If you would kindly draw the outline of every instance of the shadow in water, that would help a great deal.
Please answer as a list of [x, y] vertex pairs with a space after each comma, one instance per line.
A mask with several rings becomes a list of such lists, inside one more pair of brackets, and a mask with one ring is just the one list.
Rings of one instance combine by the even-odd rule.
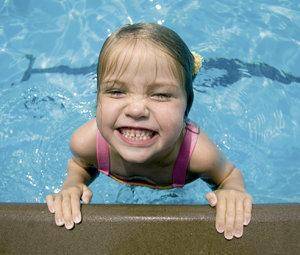
[[29, 65], [27, 69], [24, 73], [22, 78], [21, 81], [22, 82], [29, 80], [32, 74], [41, 73], [62, 73], [74, 75], [82, 75], [92, 73], [96, 73], [97, 65], [98, 64], [92, 64], [91, 66], [85, 67], [76, 68], [67, 66], [65, 65], [61, 65], [53, 67], [47, 68], [33, 68], [34, 63], [36, 58], [32, 55], [26, 55], [26, 57], [29, 61]]
[[[300, 77], [287, 73], [265, 63], [247, 63], [237, 59], [215, 58], [207, 58], [203, 63], [203, 67], [204, 71], [201, 71], [199, 75], [201, 82], [195, 85], [195, 89], [198, 90], [197, 87], [208, 87], [223, 86], [225, 87], [234, 83], [245, 77], [263, 77], [285, 84], [289, 84], [293, 82], [300, 83]], [[62, 73], [74, 75], [81, 75], [93, 73], [96, 74], [97, 65], [96, 63], [89, 66], [77, 68], [66, 66], [68, 65], [61, 65], [48, 68], [33, 68], [35, 57], [32, 55], [26, 55], [26, 58], [30, 61], [27, 69], [24, 73], [21, 82], [29, 80], [31, 75], [39, 73]], [[214, 74], [209, 76], [208, 74], [209, 70], [219, 70], [219, 72], [214, 72]], [[221, 74], [215, 74], [220, 73], [221, 70]]]

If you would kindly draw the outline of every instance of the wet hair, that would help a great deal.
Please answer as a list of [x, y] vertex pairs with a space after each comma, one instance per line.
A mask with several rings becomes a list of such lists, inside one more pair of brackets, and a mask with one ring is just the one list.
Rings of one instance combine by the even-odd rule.
[[140, 41], [145, 41], [149, 44], [157, 48], [170, 57], [173, 63], [169, 63], [174, 74], [179, 77], [186, 92], [187, 102], [184, 116], [186, 119], [192, 105], [194, 96], [193, 89], [193, 81], [196, 75], [193, 75], [194, 62], [194, 58], [188, 47], [176, 32], [164, 26], [153, 23], [137, 23], [123, 26], [118, 30], [110, 35], [106, 40], [103, 45], [98, 58], [97, 75], [97, 105], [98, 103], [98, 97], [100, 90], [100, 86], [106, 72], [110, 73], [116, 70], [117, 61], [110, 61], [109, 59], [113, 56], [118, 56], [123, 49], [129, 45], [133, 46], [132, 47], [131, 55], [133, 53], [135, 45]]

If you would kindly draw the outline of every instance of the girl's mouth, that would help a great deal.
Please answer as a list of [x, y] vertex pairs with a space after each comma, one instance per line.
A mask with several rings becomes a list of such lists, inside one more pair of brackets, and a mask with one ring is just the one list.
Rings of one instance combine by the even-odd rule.
[[143, 129], [127, 127], [117, 128], [117, 133], [120, 138], [125, 142], [132, 145], [139, 146], [144, 146], [152, 144], [156, 139], [158, 136], [158, 132], [151, 130], [147, 129]]

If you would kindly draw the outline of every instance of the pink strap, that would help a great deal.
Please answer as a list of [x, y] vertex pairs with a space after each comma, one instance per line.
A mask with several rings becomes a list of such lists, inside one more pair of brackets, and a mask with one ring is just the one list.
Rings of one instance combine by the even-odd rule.
[[181, 145], [173, 170], [173, 182], [172, 186], [175, 187], [180, 187], [184, 186], [189, 162], [195, 146], [197, 141], [199, 130], [197, 126], [191, 123], [187, 123], [186, 131], [183, 142]]
[[109, 163], [109, 148], [107, 143], [100, 133], [101, 132], [97, 131], [97, 139], [96, 137], [97, 143], [97, 154], [98, 170], [102, 172], [107, 175], [109, 175], [110, 164]]

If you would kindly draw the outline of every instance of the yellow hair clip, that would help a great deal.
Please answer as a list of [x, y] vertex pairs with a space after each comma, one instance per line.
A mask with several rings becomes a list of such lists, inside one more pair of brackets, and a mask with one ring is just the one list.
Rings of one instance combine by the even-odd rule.
[[194, 58], [194, 62], [193, 75], [196, 75], [198, 73], [202, 66], [203, 58], [201, 55], [194, 51], [192, 51], [193, 56]]

